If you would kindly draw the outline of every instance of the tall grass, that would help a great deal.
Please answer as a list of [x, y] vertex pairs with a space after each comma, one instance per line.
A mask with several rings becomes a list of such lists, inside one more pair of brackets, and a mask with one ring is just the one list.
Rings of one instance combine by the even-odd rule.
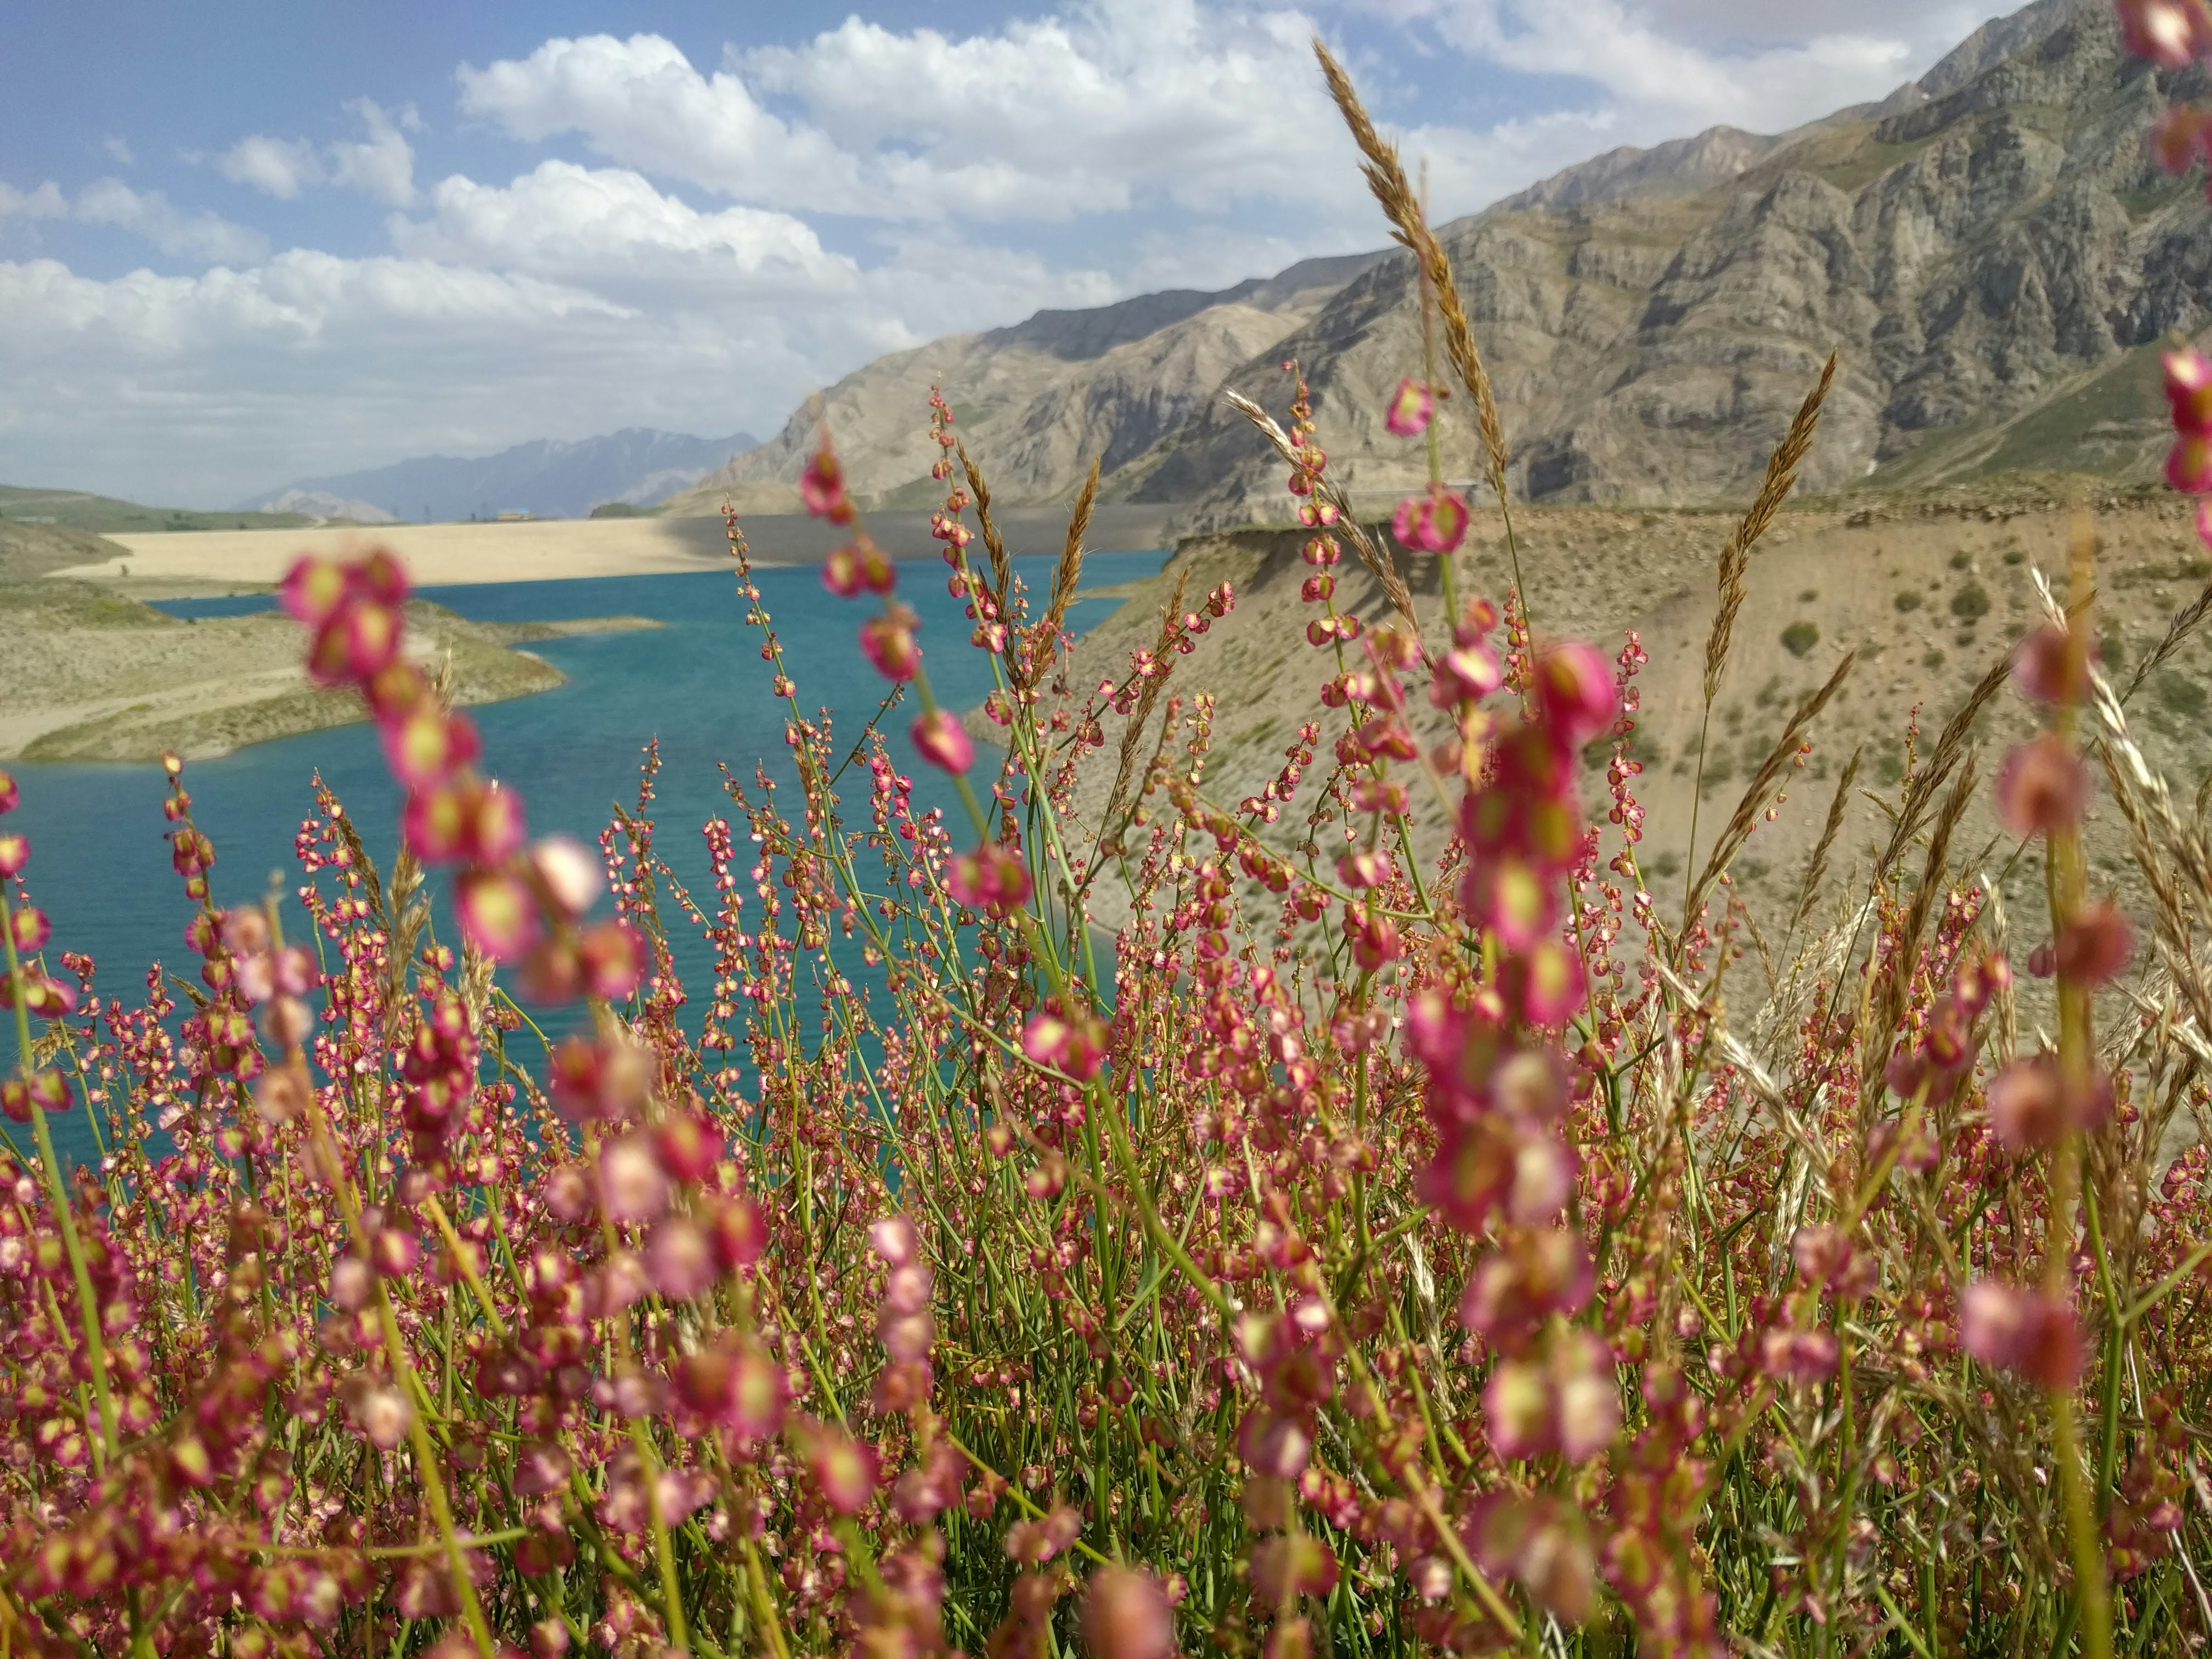
[[[1885, 803], [1892, 834], [1860, 888], [1828, 881], [1848, 767], [1762, 998], [1734, 964], [1754, 940], [1727, 872], [1844, 672], [1796, 712], [1675, 906], [1642, 878], [1633, 636], [1612, 657], [1542, 633], [1543, 599], [1457, 562], [1467, 507], [1438, 483], [1400, 513], [1400, 537], [1446, 562], [1448, 605], [1425, 613], [1387, 544], [1348, 518], [1302, 384], [1286, 427], [1255, 406], [1307, 524], [1316, 704], [1268, 789], [1232, 807], [1209, 791], [1213, 700], [1176, 665], [1237, 596], [1168, 607], [1153, 644], [1091, 694], [1067, 678], [1085, 496], [1042, 609], [1023, 592], [941, 399], [939, 536], [995, 675], [994, 763], [930, 696], [915, 623], [823, 443], [802, 485], [812, 510], [853, 530], [824, 582], [860, 601], [868, 655], [919, 707], [916, 745], [957, 782], [959, 813], [921, 812], [878, 729], [834, 731], [781, 652], [731, 520], [738, 579], [787, 715], [797, 789], [732, 782], [731, 817], [705, 825], [714, 890], [687, 891], [657, 851], [651, 766], [596, 850], [524, 837], [520, 802], [480, 775], [473, 730], [401, 649], [402, 574], [387, 561], [303, 562], [286, 587], [319, 679], [362, 688], [409, 797], [404, 849], [380, 869], [327, 791], [296, 844], [312, 940], [283, 939], [276, 907], [223, 899], [178, 764], [167, 807], [200, 979], [100, 995], [27, 897], [25, 841], [0, 834], [0, 906], [21, 1066], [0, 1102], [32, 1133], [0, 1172], [0, 1654], [1064, 1654], [1986, 1655], [2183, 1652], [2212, 1635], [2206, 1299], [2212, 845], [2144, 759], [2093, 653], [2088, 534], [2039, 629], [1990, 673]], [[1401, 238], [1415, 253], [1503, 498], [1510, 458], [1443, 249], [1340, 69], [1323, 60]], [[2018, 857], [2045, 868], [2048, 916], [2010, 916], [1953, 834], [1988, 769]], [[2095, 775], [2128, 823], [2154, 909], [2136, 929], [2089, 886], [2078, 832]], [[1815, 396], [1719, 566], [1724, 614], [1811, 434]], [[1970, 733], [2008, 680], [2046, 711], [2043, 734], [1985, 769]], [[1349, 539], [1392, 619], [1365, 624], [1335, 575]], [[461, 938], [436, 937], [425, 871], [453, 866]], [[51, 1121], [83, 1112], [99, 1166], [63, 1169]], [[712, 982], [681, 984], [669, 938], [689, 927], [712, 946]], [[1439, 793], [1453, 811], [1448, 846], [1415, 847], [1413, 800]], [[532, 1008], [583, 1000], [586, 1035], [547, 1042]], [[1420, 437], [1442, 386], [1401, 387], [1392, 428]], [[1589, 744], [1612, 752], [1601, 823], [1577, 793]], [[1113, 769], [1099, 821], [1071, 805], [1085, 767]], [[2175, 360], [2184, 426], [2199, 364]]]

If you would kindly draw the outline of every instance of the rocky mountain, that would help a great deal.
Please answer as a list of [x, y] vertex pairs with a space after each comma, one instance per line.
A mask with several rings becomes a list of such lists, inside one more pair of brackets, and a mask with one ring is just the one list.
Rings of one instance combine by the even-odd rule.
[[[746, 434], [709, 439], [640, 428], [579, 441], [535, 440], [483, 458], [428, 456], [345, 475], [298, 480], [249, 504], [255, 508], [335, 515], [315, 505], [273, 506], [277, 502], [337, 501], [348, 509], [366, 507], [392, 520], [428, 521], [494, 517], [503, 512], [521, 512], [544, 518], [582, 518], [596, 505], [617, 500], [649, 507], [696, 484], [702, 477], [757, 441]], [[362, 519], [361, 512], [346, 510], [342, 515]]]
[[[1732, 175], [1686, 191], [1678, 176], [1638, 177], [1633, 161], [1601, 159], [1628, 187], [1543, 188], [1443, 229], [1468, 312], [1491, 367], [1522, 495], [1559, 501], [1704, 501], [1746, 493], [1830, 349], [1843, 363], [1808, 475], [1813, 487], [1937, 482], [2021, 468], [2070, 467], [2125, 474], [2148, 471], [2159, 450], [2155, 349], [2168, 331], [2199, 327], [2212, 292], [2212, 227], [2201, 179], [2171, 179], [2147, 160], [2144, 136], [2172, 97], [2205, 94], [2194, 71], [2182, 83], [2122, 54], [2112, 9], [2100, 0], [2043, 0], [1981, 30], [1910, 88], [1775, 140]], [[1286, 402], [1277, 360], [1294, 355], [1310, 367], [1323, 446], [1353, 488], [1384, 499], [1423, 476], [1420, 449], [1382, 430], [1383, 393], [1419, 362], [1418, 295], [1406, 261], [1381, 262], [1228, 384], [1273, 406]], [[1278, 470], [1234, 411], [1217, 401], [1116, 477], [1116, 488], [1137, 499], [1197, 502], [1200, 524], [1283, 517]], [[1475, 472], [1474, 436], [1458, 418], [1447, 428], [1448, 466], [1465, 477]], [[1682, 158], [1724, 168], [1731, 147], [1716, 142]]]
[[325, 489], [312, 489], [292, 487], [258, 504], [259, 510], [271, 513], [296, 514], [316, 519], [348, 519], [362, 525], [395, 522], [397, 515], [389, 510], [368, 502], [347, 499]]
[[[2039, 0], [1978, 29], [1932, 70], [1878, 103], [1847, 107], [1781, 136], [1716, 128], [1690, 138], [1597, 156], [1443, 229], [1499, 398], [1522, 496], [1559, 501], [1707, 501], [1743, 495], [1831, 349], [1843, 364], [1808, 477], [1811, 488], [1942, 483], [2014, 470], [2059, 468], [2145, 476], [2160, 450], [2154, 388], [2159, 341], [2200, 326], [2212, 299], [2212, 224], [2201, 180], [2169, 179], [2147, 161], [2144, 136], [2171, 99], [2208, 95], [2201, 74], [2166, 76], [2123, 55], [2106, 0]], [[1288, 402], [1282, 360], [1305, 364], [1331, 464], [1363, 497], [1383, 502], [1425, 475], [1422, 447], [1382, 430], [1384, 395], [1421, 362], [1417, 289], [1408, 262], [1393, 252], [1309, 264], [1217, 295], [1162, 294], [943, 341], [872, 362], [825, 393], [823, 407], [860, 490], [902, 506], [929, 495], [920, 406], [941, 379], [970, 447], [1010, 501], [1066, 500], [1093, 453], [1105, 456], [1108, 499], [1188, 504], [1195, 526], [1282, 519], [1286, 507], [1275, 464], [1219, 392], [1231, 387], [1279, 410]], [[729, 490], [742, 507], [788, 507], [815, 422], [802, 410], [775, 438], [667, 509], [707, 511]], [[1444, 410], [1448, 468], [1471, 478], [1477, 463], [1461, 398]]]
[[[927, 476], [937, 453], [926, 436], [927, 398], [933, 385], [941, 385], [971, 453], [986, 464], [994, 492], [1011, 502], [1038, 504], [1070, 498], [1096, 455], [1115, 473], [1210, 404], [1228, 375], [1311, 319], [1343, 285], [1385, 256], [1370, 254], [1305, 261], [1271, 278], [1251, 280], [1219, 292], [1170, 291], [1081, 311], [1044, 311], [1012, 327], [948, 337], [873, 361], [823, 392], [820, 409], [836, 435], [855, 493], [883, 507], [929, 507], [943, 492]], [[799, 505], [793, 482], [814, 446], [817, 416], [811, 405], [796, 411], [776, 437], [736, 459], [663, 509], [672, 514], [714, 512], [726, 495], [744, 511], [790, 511]]]

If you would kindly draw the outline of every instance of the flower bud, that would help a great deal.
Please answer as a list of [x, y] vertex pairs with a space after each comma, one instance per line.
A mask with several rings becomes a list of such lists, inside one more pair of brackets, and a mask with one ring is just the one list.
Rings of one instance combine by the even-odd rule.
[[1085, 1600], [1081, 1628], [1085, 1649], [1095, 1659], [1170, 1659], [1177, 1651], [1172, 1608], [1158, 1580], [1148, 1571], [1109, 1565], [1092, 1576]]
[[910, 736], [916, 748], [927, 762], [957, 775], [965, 773], [973, 764], [975, 755], [973, 742], [956, 716], [947, 710], [940, 708], [926, 713], [915, 721]]
[[1427, 431], [1434, 409], [1434, 398], [1429, 387], [1408, 377], [1401, 380], [1386, 405], [1385, 428], [1398, 436], [1418, 436]]
[[2013, 749], [2000, 767], [1995, 787], [1996, 816], [2009, 831], [2023, 837], [2066, 831], [2077, 824], [2087, 805], [2088, 775], [2077, 753], [2057, 733], [2047, 732]]

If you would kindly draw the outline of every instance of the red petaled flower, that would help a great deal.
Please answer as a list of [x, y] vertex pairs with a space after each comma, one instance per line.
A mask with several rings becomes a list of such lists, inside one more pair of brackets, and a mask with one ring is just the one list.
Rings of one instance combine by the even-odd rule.
[[2069, 1389], [2078, 1381], [2081, 1363], [2081, 1338], [2073, 1310], [2067, 1304], [2033, 1290], [1984, 1279], [1968, 1286], [1960, 1303], [1960, 1342], [1968, 1353], [1992, 1368], [2015, 1372], [2036, 1386], [2051, 1390]]
[[1402, 379], [1386, 405], [1385, 428], [1399, 436], [1416, 436], [1426, 432], [1434, 410], [1434, 398], [1428, 386], [1410, 378]]
[[915, 720], [911, 733], [913, 742], [924, 758], [931, 763], [955, 775], [963, 774], [973, 765], [975, 756], [973, 741], [956, 715], [940, 708], [926, 713]]
[[2077, 824], [2086, 806], [2089, 783], [2087, 769], [2077, 753], [2056, 732], [2047, 732], [2013, 749], [2001, 765], [1995, 784], [1996, 808], [1999, 819], [2011, 833], [2024, 837], [2068, 831]]
[[2128, 52], [2168, 69], [2182, 69], [2212, 50], [2212, 9], [2202, 0], [2116, 0], [2124, 44]]

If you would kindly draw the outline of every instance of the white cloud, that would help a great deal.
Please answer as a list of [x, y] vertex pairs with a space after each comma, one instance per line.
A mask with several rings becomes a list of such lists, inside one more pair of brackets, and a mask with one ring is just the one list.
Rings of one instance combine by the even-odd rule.
[[360, 98], [348, 106], [363, 122], [368, 136], [362, 142], [336, 143], [330, 148], [330, 174], [332, 183], [356, 188], [387, 206], [406, 207], [416, 198], [412, 179], [413, 148], [400, 129], [401, 125], [419, 126], [419, 120], [411, 106], [400, 112], [398, 121], [374, 101]]
[[[1097, 5], [957, 40], [927, 28], [901, 33], [854, 18], [799, 47], [732, 53], [723, 69], [702, 75], [673, 44], [656, 35], [550, 40], [528, 58], [460, 70], [463, 106], [530, 143], [574, 131], [606, 158], [765, 206], [900, 220], [1062, 221], [1127, 210], [1151, 197], [1204, 209], [1254, 198], [1285, 203], [1350, 198], [1358, 182], [1341, 167], [1346, 148], [1311, 68], [1310, 22], [1302, 13], [1205, 8], [1194, 0], [1102, 0]], [[805, 117], [777, 114], [766, 97], [795, 103]]]
[[303, 140], [280, 140], [263, 135], [252, 135], [216, 157], [213, 165], [222, 176], [234, 182], [249, 185], [282, 200], [295, 199], [304, 189], [321, 185], [325, 175], [313, 145]]
[[1882, 96], [1909, 77], [1913, 58], [1911, 45], [1893, 34], [1838, 32], [1729, 52], [1697, 46], [1668, 33], [1620, 0], [1589, 0], [1568, 8], [1538, 0], [1435, 0], [1424, 5], [1445, 40], [1468, 55], [1523, 73], [1571, 76], [1590, 83], [1616, 106], [1616, 119], [1638, 131], [1639, 143], [1724, 123], [1764, 131], [1781, 131], [1850, 103]]
[[217, 264], [245, 264], [263, 258], [268, 251], [267, 240], [257, 232], [210, 213], [187, 214], [173, 207], [160, 191], [137, 191], [112, 178], [100, 179], [79, 193], [72, 216], [82, 222], [113, 226], [137, 234], [172, 257]]
[[36, 219], [54, 219], [66, 217], [68, 211], [68, 203], [58, 185], [49, 179], [28, 192], [20, 191], [3, 183], [0, 183], [0, 219], [16, 217]]
[[395, 216], [392, 233], [399, 249], [423, 258], [573, 276], [686, 277], [738, 285], [755, 292], [800, 288], [816, 295], [855, 290], [860, 273], [856, 261], [826, 252], [812, 228], [791, 215], [743, 206], [706, 214], [656, 189], [637, 173], [549, 161], [502, 188], [455, 175], [430, 191], [433, 216], [421, 222]]
[[420, 126], [411, 106], [394, 116], [366, 98], [353, 100], [346, 106], [362, 120], [368, 136], [361, 142], [332, 143], [320, 149], [305, 139], [282, 139], [259, 134], [251, 135], [216, 157], [213, 165], [223, 177], [283, 200], [295, 199], [306, 190], [332, 185], [354, 187], [389, 206], [405, 207], [414, 201], [412, 146], [400, 128]]
[[110, 159], [118, 165], [127, 167], [136, 164], [136, 155], [126, 138], [118, 134], [106, 136], [102, 142], [102, 148]]

